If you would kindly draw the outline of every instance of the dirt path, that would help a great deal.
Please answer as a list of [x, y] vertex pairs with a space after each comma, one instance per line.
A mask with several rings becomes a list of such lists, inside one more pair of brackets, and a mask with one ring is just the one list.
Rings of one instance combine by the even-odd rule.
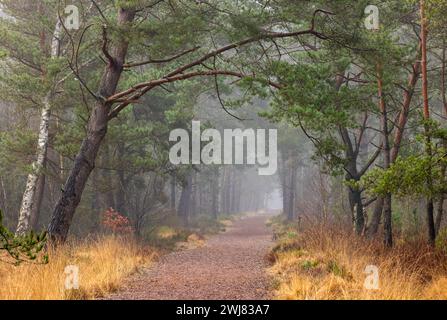
[[267, 216], [254, 216], [235, 221], [233, 226], [226, 232], [211, 237], [203, 247], [170, 253], [160, 259], [158, 263], [129, 279], [123, 290], [108, 297], [108, 299], [134, 299], [165, 300], [187, 299], [191, 300], [200, 299], [214, 299], [218, 300], [233, 299], [269, 299], [269, 280], [265, 272], [266, 264], [264, 257], [271, 243], [271, 233], [265, 224]]

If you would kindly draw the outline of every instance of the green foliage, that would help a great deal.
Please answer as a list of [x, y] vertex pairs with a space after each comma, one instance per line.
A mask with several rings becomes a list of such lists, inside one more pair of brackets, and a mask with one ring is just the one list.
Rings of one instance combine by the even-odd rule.
[[[426, 155], [413, 155], [405, 158], [399, 158], [392, 164], [388, 170], [381, 169], [377, 168], [369, 172], [362, 178], [361, 185], [374, 194], [383, 195], [390, 193], [401, 197], [405, 196], [418, 195], [435, 196], [446, 191], [446, 186], [442, 183], [443, 179], [441, 163], [447, 163], [443, 155], [438, 155], [434, 157], [430, 157]], [[433, 188], [429, 189], [425, 183], [431, 178], [434, 183]]]
[[442, 142], [446, 140], [446, 130], [442, 128], [435, 121], [431, 120], [422, 122], [422, 126], [426, 126], [430, 129], [427, 134], [431, 136], [434, 140], [438, 139], [442, 143], [437, 144], [430, 142], [431, 155], [426, 153], [427, 144], [426, 135], [419, 135], [415, 138], [423, 146], [422, 150], [413, 150], [413, 153], [405, 157], [398, 157], [389, 169], [375, 168], [362, 177], [361, 181], [357, 185], [358, 188], [363, 188], [372, 194], [379, 195], [384, 195], [390, 193], [398, 197], [415, 196], [429, 196], [435, 198], [447, 191], [447, 187], [445, 184], [445, 168], [447, 165], [446, 151]]
[[32, 232], [24, 236], [16, 236], [5, 227], [3, 225], [3, 215], [0, 210], [0, 253], [4, 251], [13, 259], [13, 263], [17, 265], [23, 262], [29, 262], [36, 261], [44, 264], [48, 262], [48, 256], [45, 254], [41, 254], [45, 246], [47, 238], [47, 233], [35, 234]]

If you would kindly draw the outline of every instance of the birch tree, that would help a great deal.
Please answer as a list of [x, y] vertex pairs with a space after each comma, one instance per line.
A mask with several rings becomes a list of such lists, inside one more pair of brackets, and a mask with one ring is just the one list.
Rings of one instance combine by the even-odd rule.
[[[49, 129], [51, 114], [51, 107], [56, 88], [52, 88], [45, 96], [43, 101], [43, 105], [40, 122], [36, 156], [36, 160], [32, 165], [32, 171], [28, 176], [26, 185], [19, 214], [18, 224], [16, 232], [17, 235], [22, 235], [29, 231], [32, 218], [32, 209], [36, 201], [36, 194], [39, 178], [43, 179], [43, 171], [46, 160], [49, 141]], [[60, 48], [60, 39], [62, 32], [62, 24], [59, 18], [55, 26], [51, 41], [51, 48], [50, 59], [54, 59], [59, 56]]]

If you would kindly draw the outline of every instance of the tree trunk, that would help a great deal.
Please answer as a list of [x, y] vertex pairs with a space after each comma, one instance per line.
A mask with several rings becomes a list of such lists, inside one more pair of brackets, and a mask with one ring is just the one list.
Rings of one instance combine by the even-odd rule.
[[229, 189], [229, 193], [230, 213], [233, 214], [234, 214], [236, 210], [235, 211], [236, 197], [236, 180], [235, 178], [236, 174], [235, 170], [231, 170], [230, 172]]
[[[418, 61], [413, 64], [412, 69], [413, 70], [409, 78], [408, 85], [404, 93], [402, 108], [401, 109], [395, 131], [393, 148], [391, 150], [391, 163], [395, 162], [399, 153], [401, 144], [403, 137], [404, 131], [408, 120], [408, 116], [410, 111], [410, 107], [416, 85], [419, 79], [421, 65], [419, 61]], [[383, 197], [379, 197], [376, 201], [375, 206], [371, 220], [370, 226], [368, 228], [368, 236], [372, 237], [376, 235], [378, 231], [383, 209], [384, 201]]]
[[224, 201], [226, 209], [225, 213], [228, 214], [232, 213], [231, 212], [231, 179], [232, 173], [230, 168], [227, 173], [225, 189], [225, 199]]
[[[31, 220], [37, 221], [32, 217], [33, 211], [33, 207], [35, 208], [34, 213], [38, 214], [40, 204], [36, 205], [35, 202], [41, 202], [37, 194], [38, 182], [45, 183], [45, 179], [39, 178], [44, 174], [43, 171], [44, 165], [46, 161], [49, 141], [49, 127], [51, 115], [51, 105], [54, 93], [54, 89], [53, 87], [46, 95], [43, 102], [43, 107], [41, 111], [41, 117], [39, 129], [39, 133], [37, 147], [37, 155], [36, 160], [32, 165], [32, 171], [28, 176], [19, 214], [18, 225], [16, 231], [16, 235], [24, 235], [30, 230], [32, 225]], [[62, 25], [59, 20], [56, 24], [51, 41], [51, 51], [50, 60], [59, 57], [60, 41], [60, 37], [62, 30]], [[45, 48], [44, 43], [42, 43], [42, 52]]]
[[51, 94], [48, 94], [45, 98], [44, 105], [41, 116], [37, 152], [37, 160], [32, 165], [32, 171], [28, 176], [24, 194], [23, 195], [21, 207], [19, 215], [18, 225], [16, 231], [16, 235], [24, 235], [31, 229], [31, 217], [32, 211], [36, 198], [36, 191], [39, 178], [42, 174], [45, 161], [46, 161], [49, 136], [49, 125], [51, 110]]
[[287, 210], [288, 208], [287, 214], [287, 218], [290, 222], [294, 219], [295, 199], [296, 179], [296, 170], [293, 165], [292, 165], [290, 169], [289, 168], [290, 174], [290, 186], [288, 192], [288, 194], [289, 192]]
[[361, 191], [355, 189], [349, 188], [348, 187], [349, 193], [349, 199], [351, 207], [351, 209], [353, 212], [355, 230], [358, 235], [362, 234], [364, 230], [365, 221], [363, 209], [363, 205], [361, 197]]
[[[34, 203], [32, 207], [31, 218], [30, 225], [31, 223], [31, 230], [36, 231], [37, 231], [38, 221], [39, 223], [41, 204], [42, 204], [45, 186], [46, 180], [46, 176], [45, 174], [41, 174], [38, 181], [36, 190], [36, 194]], [[44, 169], [45, 169], [46, 163], [45, 161], [44, 165]]]
[[404, 97], [402, 107], [399, 116], [398, 122], [396, 126], [396, 130], [394, 136], [394, 143], [393, 147], [391, 151], [391, 161], [393, 164], [396, 160], [399, 153], [402, 140], [405, 129], [408, 119], [410, 108], [411, 103], [414, 93], [417, 82], [418, 82], [421, 71], [421, 63], [418, 61], [413, 64], [412, 69], [413, 71], [410, 76], [409, 81], [407, 88], [404, 92]]
[[285, 159], [286, 159], [286, 152], [288, 151], [283, 150], [281, 153], [281, 162], [280, 171], [279, 173], [281, 181], [282, 203], [283, 214], [287, 217], [288, 216], [289, 208], [289, 195], [287, 181], [287, 167]]
[[217, 218], [218, 212], [218, 187], [216, 182], [219, 181], [218, 176], [219, 178], [218, 169], [214, 171], [213, 172], [213, 179], [211, 182], [211, 187], [212, 207], [212, 216], [215, 218]]
[[[111, 105], [104, 100], [114, 94], [120, 79], [125, 59], [128, 49], [128, 40], [123, 37], [117, 41], [111, 53], [113, 58], [106, 67], [103, 74], [99, 88], [99, 98], [92, 110], [87, 127], [87, 134], [75, 159], [74, 166], [70, 172], [61, 197], [58, 202], [53, 212], [52, 218], [48, 228], [50, 239], [54, 242], [64, 242], [67, 237], [74, 213], [81, 199], [82, 194], [90, 174], [94, 167], [97, 154], [102, 141], [106, 135]], [[135, 10], [120, 8], [118, 15], [118, 25], [123, 26], [133, 21], [135, 16]]]
[[190, 216], [195, 216], [197, 213], [197, 174], [195, 170], [193, 170], [191, 174], [191, 194], [190, 207], [190, 211], [189, 209]]
[[223, 214], [227, 214], [228, 213], [227, 202], [226, 203], [227, 195], [227, 177], [228, 171], [226, 167], [224, 167], [223, 170], [223, 172], [221, 180], [221, 194], [220, 198], [221, 208]]
[[[348, 130], [344, 127], [340, 127], [339, 130], [344, 144], [346, 148], [345, 153], [346, 158], [348, 162], [345, 168], [347, 172], [345, 178], [346, 182], [351, 180], [358, 181], [360, 179], [357, 167], [357, 160], [358, 154], [354, 152], [352, 142]], [[362, 196], [361, 198], [362, 191], [349, 187], [348, 190], [348, 194], [350, 205], [351, 212], [353, 216], [354, 224], [357, 235], [362, 235], [364, 229], [365, 223], [365, 219], [363, 209]]]
[[427, 222], [429, 245], [434, 246], [435, 244], [436, 236], [436, 232], [434, 218], [434, 203], [433, 199], [429, 197], [427, 200]]
[[439, 235], [440, 228], [441, 228], [444, 211], [443, 207], [444, 205], [444, 196], [442, 196], [440, 200], [439, 198], [437, 212], [435, 223], [435, 230], [436, 236]]
[[171, 209], [175, 211], [176, 207], [176, 177], [174, 176], [171, 177], [170, 192], [170, 205]]
[[[428, 93], [428, 84], [427, 61], [427, 36], [428, 32], [427, 27], [427, 20], [425, 16], [425, 0], [421, 0], [420, 3], [421, 31], [421, 44], [422, 58], [421, 62], [422, 72], [422, 87], [424, 119], [426, 122], [425, 127], [426, 141], [426, 153], [428, 157], [432, 156], [431, 144], [430, 129], [428, 123], [427, 123], [430, 119], [429, 98]], [[434, 221], [434, 202], [432, 197], [428, 196], [426, 201], [427, 205], [426, 207], [427, 221], [428, 241], [431, 246], [435, 246], [436, 235]], [[428, 189], [431, 190], [433, 185], [431, 175], [431, 168], [429, 168], [427, 184]]]
[[[383, 148], [382, 152], [383, 156], [383, 165], [385, 171], [390, 168], [391, 161], [390, 148], [389, 138], [388, 123], [388, 115], [384, 96], [383, 87], [383, 67], [380, 62], [377, 67], [378, 97], [379, 95], [379, 108], [381, 115], [381, 127], [383, 143]], [[393, 243], [392, 226], [392, 195], [388, 192], [384, 197], [383, 205], [384, 227], [384, 242], [387, 247], [392, 247]]]
[[183, 224], [185, 227], [189, 225], [189, 219], [191, 208], [192, 183], [192, 176], [193, 175], [189, 174], [186, 183], [183, 187], [179, 203], [178, 214], [182, 220]]
[[235, 207], [235, 211], [236, 213], [240, 213], [241, 211], [241, 194], [242, 190], [241, 181], [241, 176], [240, 175], [236, 176], [236, 178], [237, 183], [236, 184]]
[[375, 236], [377, 234], [382, 216], [383, 209], [384, 203], [384, 198], [382, 197], [378, 197], [376, 201], [370, 224], [367, 231], [368, 231], [368, 236], [371, 237]]
[[[444, 116], [447, 116], [447, 107], [446, 84], [446, 44], [445, 39], [443, 43], [442, 57], [441, 80], [441, 93], [443, 105]], [[445, 198], [445, 194], [441, 194], [438, 204], [437, 213], [435, 223], [435, 228], [436, 236], [438, 235], [441, 227], [444, 213], [444, 209], [443, 209]], [[444, 162], [443, 164], [442, 162], [441, 175], [444, 184], [446, 183], [445, 178], [447, 168]], [[445, 139], [443, 143], [444, 148], [447, 148], [447, 141]]]
[[384, 198], [383, 212], [384, 220], [384, 243], [386, 247], [392, 247], [393, 245], [392, 223], [392, 209], [391, 207], [392, 203], [392, 199], [391, 194], [388, 193]]

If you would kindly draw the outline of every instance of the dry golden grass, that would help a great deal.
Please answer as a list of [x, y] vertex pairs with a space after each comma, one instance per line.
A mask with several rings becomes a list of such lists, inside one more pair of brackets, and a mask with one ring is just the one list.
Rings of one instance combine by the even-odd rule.
[[219, 220], [219, 221], [222, 225], [226, 227], [230, 227], [233, 226], [234, 222], [232, 220], [228, 219], [221, 219], [223, 220]]
[[165, 226], [163, 226], [159, 228], [158, 229], [156, 232], [156, 236], [160, 239], [171, 239], [177, 236], [178, 236], [178, 230], [175, 229], [171, 227]]
[[[348, 230], [341, 230], [337, 227], [312, 226], [301, 232], [297, 233], [290, 230], [284, 233], [278, 245], [273, 249], [270, 258], [274, 263], [270, 270], [277, 282], [276, 298], [281, 299], [291, 299], [332, 300], [347, 299], [352, 300], [363, 299], [372, 300], [447, 299], [447, 256], [428, 247], [422, 241], [415, 243], [404, 243], [400, 242], [392, 249], [385, 249], [380, 241], [370, 241], [357, 237]], [[367, 290], [364, 285], [367, 275], [364, 269], [371, 264], [379, 268], [379, 288], [375, 290]]]
[[[45, 265], [40, 265], [25, 263], [17, 267], [0, 261], [0, 299], [5, 300], [31, 300], [93, 299], [115, 291], [126, 277], [154, 259], [156, 254], [154, 250], [141, 248], [132, 240], [109, 236], [81, 243], [71, 243], [49, 253], [49, 263]], [[79, 267], [79, 290], [65, 290], [65, 268], [70, 265], [75, 265]]]

